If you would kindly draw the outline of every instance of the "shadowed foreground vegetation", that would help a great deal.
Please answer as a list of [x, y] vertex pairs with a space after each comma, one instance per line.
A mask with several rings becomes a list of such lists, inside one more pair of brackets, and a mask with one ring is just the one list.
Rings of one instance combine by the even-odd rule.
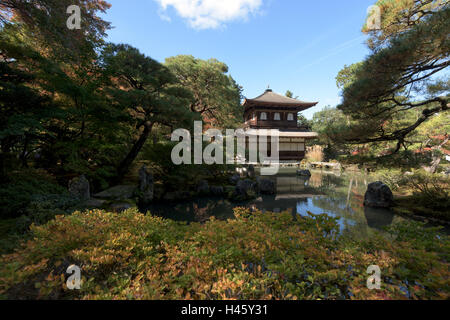
[[[141, 214], [132, 210], [119, 214], [100, 211], [77, 212], [70, 216], [59, 216], [45, 225], [32, 228], [32, 240], [25, 243], [14, 253], [1, 257], [0, 286], [0, 298], [67, 299], [344, 299], [449, 299], [449, 238], [438, 234], [436, 229], [424, 229], [420, 223], [410, 222], [392, 226], [385, 235], [377, 235], [359, 242], [339, 236], [336, 220], [324, 215], [293, 220], [292, 214], [251, 213], [246, 209], [236, 208], [234, 220], [222, 221], [212, 219], [204, 224], [185, 224]], [[66, 287], [66, 269], [71, 263], [82, 267], [82, 290], [69, 291]], [[369, 265], [378, 265], [382, 271], [382, 290], [367, 290], [367, 270]]]

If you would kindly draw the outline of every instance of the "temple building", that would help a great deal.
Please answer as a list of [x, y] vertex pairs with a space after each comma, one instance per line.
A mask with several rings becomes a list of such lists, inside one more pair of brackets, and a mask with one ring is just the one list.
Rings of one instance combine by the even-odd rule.
[[[302, 127], [298, 125], [298, 113], [308, 109], [317, 105], [319, 102], [305, 102], [274, 93], [271, 89], [267, 89], [263, 94], [253, 99], [246, 99], [243, 104], [244, 109], [244, 128], [247, 136], [270, 136], [271, 130], [279, 129], [279, 161], [300, 161], [304, 159], [305, 155], [305, 142], [309, 139], [316, 139], [319, 135], [306, 127]], [[269, 157], [271, 152], [270, 148], [271, 144], [269, 142]]]

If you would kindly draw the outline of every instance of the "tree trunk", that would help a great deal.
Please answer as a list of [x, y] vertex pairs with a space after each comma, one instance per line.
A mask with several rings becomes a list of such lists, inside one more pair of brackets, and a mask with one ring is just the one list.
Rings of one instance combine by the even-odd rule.
[[433, 157], [433, 161], [432, 161], [430, 166], [428, 167], [423, 166], [423, 168], [426, 172], [434, 174], [435, 173], [436, 173], [438, 167], [441, 161], [441, 158], [439, 157]]
[[127, 155], [123, 161], [122, 161], [117, 170], [117, 181], [121, 181], [129, 170], [133, 162], [136, 158], [147, 140], [151, 132], [153, 124], [148, 122], [144, 124], [144, 130]]

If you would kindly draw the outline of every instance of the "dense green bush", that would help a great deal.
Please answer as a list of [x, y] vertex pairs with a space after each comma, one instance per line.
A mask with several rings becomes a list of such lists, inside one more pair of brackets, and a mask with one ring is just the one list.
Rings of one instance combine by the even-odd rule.
[[[448, 255], [450, 247], [449, 237], [436, 234], [436, 230], [425, 230], [422, 224], [413, 223], [394, 225], [386, 236], [379, 235], [360, 241], [338, 236], [339, 228], [336, 219], [324, 215], [295, 219], [288, 213], [277, 214], [256, 212], [250, 213], [248, 209], [236, 208], [235, 213], [236, 219], [225, 221], [212, 219], [204, 224], [186, 224], [142, 214], [132, 210], [119, 214], [100, 211], [77, 212], [69, 216], [59, 216], [44, 226], [32, 227], [32, 240], [25, 243], [15, 253], [3, 256], [0, 261], [0, 297], [5, 298], [56, 299], [344, 299], [446, 299], [450, 298]], [[66, 288], [66, 268], [72, 264], [78, 265], [82, 271], [82, 290], [71, 291]], [[382, 290], [368, 290], [367, 285], [367, 267], [378, 264], [382, 271]]]
[[41, 171], [31, 170], [26, 170], [18, 172], [14, 172], [8, 175], [7, 180], [2, 182], [0, 186], [0, 218], [11, 218], [20, 216], [27, 213], [26, 209], [28, 206], [36, 197], [48, 195], [61, 195], [68, 192], [66, 189], [58, 185], [56, 181], [50, 176]]

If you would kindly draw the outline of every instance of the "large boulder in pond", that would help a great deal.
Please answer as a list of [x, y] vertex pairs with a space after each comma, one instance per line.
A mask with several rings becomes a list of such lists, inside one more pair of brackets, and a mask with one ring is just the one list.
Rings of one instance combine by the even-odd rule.
[[154, 180], [153, 175], [150, 170], [149, 171], [145, 165], [144, 164], [139, 171], [139, 204], [142, 205], [146, 205], [150, 204], [153, 200], [154, 196]]
[[260, 178], [259, 180], [258, 178], [259, 190], [261, 194], [272, 195], [276, 193], [276, 186], [274, 181], [266, 178]]
[[300, 176], [311, 177], [311, 172], [308, 170], [297, 170], [297, 175]]
[[381, 181], [377, 181], [369, 184], [366, 194], [365, 193], [364, 205], [368, 207], [377, 208], [388, 208], [393, 206], [393, 194], [389, 187]]
[[72, 197], [73, 197], [80, 200], [81, 201], [86, 201], [90, 199], [90, 187], [89, 182], [84, 175], [81, 176], [73, 179], [69, 182], [68, 186], [68, 190]]

